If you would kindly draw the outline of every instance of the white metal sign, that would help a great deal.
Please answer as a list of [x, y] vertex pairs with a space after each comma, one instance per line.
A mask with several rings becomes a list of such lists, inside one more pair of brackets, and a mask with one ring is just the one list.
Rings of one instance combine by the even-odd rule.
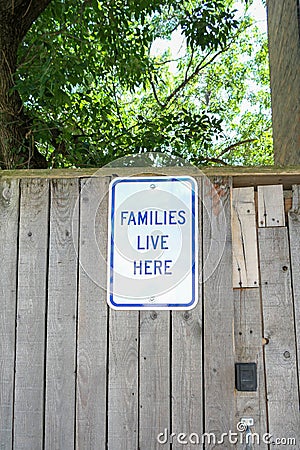
[[110, 183], [109, 214], [108, 258], [108, 304], [115, 309], [191, 309], [196, 305], [198, 298], [198, 206], [197, 183], [193, 178], [186, 176], [180, 177], [144, 177], [116, 178]]

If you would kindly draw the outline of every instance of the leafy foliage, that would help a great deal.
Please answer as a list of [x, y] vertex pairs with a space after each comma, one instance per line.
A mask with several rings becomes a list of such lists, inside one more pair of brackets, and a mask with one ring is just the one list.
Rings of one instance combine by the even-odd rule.
[[[269, 113], [270, 103], [268, 88], [267, 48], [266, 41], [246, 16], [237, 20], [232, 0], [143, 0], [139, 1], [59, 0], [51, 3], [27, 34], [19, 50], [15, 89], [20, 93], [28, 114], [32, 120], [32, 136], [39, 151], [45, 155], [50, 167], [85, 166], [101, 166], [123, 155], [148, 151], [169, 153], [199, 164], [227, 163], [234, 164], [261, 164], [272, 162], [272, 150]], [[157, 39], [170, 39], [175, 30], [182, 34], [185, 50], [175, 61], [170, 49], [157, 55], [152, 50]], [[237, 141], [245, 141], [243, 145], [236, 145]]]

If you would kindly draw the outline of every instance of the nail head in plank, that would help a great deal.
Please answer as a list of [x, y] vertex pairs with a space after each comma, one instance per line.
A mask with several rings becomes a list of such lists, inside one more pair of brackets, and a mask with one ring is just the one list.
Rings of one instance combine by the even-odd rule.
[[50, 231], [49, 254], [48, 301], [47, 330], [46, 390], [45, 421], [45, 450], [52, 450], [57, 448], [67, 450], [74, 450], [75, 422], [75, 403], [76, 334], [77, 294], [78, 218], [78, 205], [79, 189], [78, 180], [63, 179], [61, 180], [51, 180]]
[[78, 325], [77, 350], [76, 433], [76, 446], [77, 450], [85, 448], [104, 450], [106, 439], [107, 401], [106, 397], [107, 385], [107, 332], [108, 310], [105, 291], [102, 287], [106, 285], [107, 228], [108, 190], [109, 178], [92, 178], [85, 180], [81, 180], [80, 203], [79, 281], [78, 292]]
[[0, 308], [1, 312], [0, 317], [0, 448], [7, 449], [12, 449], [13, 423], [14, 372], [15, 358], [15, 349], [16, 289], [18, 230], [19, 208], [19, 180], [15, 179], [7, 180], [0, 179], [0, 272]]
[[280, 227], [285, 226], [285, 213], [284, 209], [283, 186], [281, 185], [272, 185], [268, 186], [258, 186], [258, 227]]
[[118, 311], [111, 309], [109, 311], [109, 367], [108, 390], [108, 447], [116, 450], [131, 449], [139, 448], [138, 442], [139, 392], [138, 382], [139, 364], [138, 354], [139, 354], [139, 311]]
[[292, 269], [292, 283], [294, 303], [295, 317], [296, 340], [297, 344], [298, 360], [298, 381], [300, 378], [300, 186], [296, 184], [293, 188], [293, 198], [292, 209], [289, 213], [288, 217], [289, 223], [289, 234]]
[[14, 444], [16, 448], [43, 448], [44, 396], [45, 327], [48, 245], [49, 184], [47, 179], [21, 180], [20, 222], [19, 231], [18, 295], [17, 310], [16, 358], [14, 429]]
[[232, 256], [231, 231], [230, 180], [226, 179], [204, 179], [203, 188], [203, 229], [204, 291], [203, 303], [204, 311], [204, 345], [203, 349], [204, 357], [205, 427], [205, 432], [214, 432], [220, 436], [225, 430], [236, 429], [234, 389], [234, 307], [232, 283]]
[[232, 234], [233, 268], [233, 288], [240, 288], [259, 287], [258, 259], [257, 246], [256, 216], [255, 213], [254, 188], [252, 186], [247, 188], [236, 188], [232, 189], [232, 216], [231, 220]]
[[[172, 311], [172, 324], [171, 328], [172, 332], [172, 366], [171, 370], [172, 384], [172, 405], [171, 409], [172, 413], [172, 426], [173, 430], [185, 430], [189, 434], [197, 430], [198, 435], [202, 435], [203, 419], [203, 393], [202, 376], [199, 375], [203, 373], [203, 337], [202, 314], [203, 310], [202, 301], [202, 287], [199, 283], [199, 297], [198, 302], [195, 308], [189, 311]], [[199, 198], [201, 198], [202, 178], [197, 178]], [[199, 250], [199, 267], [202, 267], [202, 252], [200, 247]], [[201, 208], [199, 208], [199, 229], [202, 227]], [[184, 448], [187, 446], [176, 443], [176, 448]], [[199, 246], [201, 245], [201, 239], [199, 239]]]
[[264, 349], [266, 369], [266, 377], [269, 425], [269, 432], [274, 436], [283, 436], [283, 432], [288, 430], [288, 437], [295, 438], [298, 443], [300, 439], [299, 394], [297, 376], [295, 332], [295, 323], [291, 285], [289, 246], [287, 230], [284, 226], [275, 228], [259, 228], [259, 252], [261, 272], [261, 289], [263, 310], [264, 332], [264, 337], [268, 342]]
[[140, 397], [139, 402], [140, 406], [139, 421], [139, 450], [149, 450], [149, 445], [157, 446], [157, 435], [166, 429], [170, 431], [170, 327], [170, 311], [140, 311]]

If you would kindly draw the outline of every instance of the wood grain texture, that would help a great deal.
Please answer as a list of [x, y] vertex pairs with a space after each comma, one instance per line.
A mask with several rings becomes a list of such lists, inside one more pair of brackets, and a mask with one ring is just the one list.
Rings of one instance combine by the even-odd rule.
[[[0, 174], [0, 178], [4, 180], [37, 177], [61, 179], [62, 178], [75, 178], [104, 177], [111, 176], [115, 174], [119, 176], [128, 176], [144, 174], [167, 175], [188, 175], [195, 176], [199, 175], [199, 168], [192, 166], [185, 166], [184, 168], [179, 166], [174, 166], [170, 167], [158, 168], [150, 167], [121, 167], [85, 168], [43, 169], [9, 170], [2, 170]], [[300, 184], [300, 166], [281, 167], [267, 166], [258, 167], [253, 166], [247, 167], [239, 166], [207, 167], [201, 166], [201, 172], [208, 177], [231, 177], [233, 186], [236, 187], [243, 187], [282, 184], [283, 184], [285, 189], [291, 189], [292, 185]]]
[[[203, 431], [203, 394], [202, 375], [203, 371], [202, 356], [202, 303], [200, 298], [198, 304], [193, 310], [187, 311], [176, 311], [172, 312], [172, 367], [171, 371], [172, 391], [172, 431], [178, 436], [180, 432], [189, 435], [196, 432], [200, 437]], [[180, 444], [175, 438], [172, 448], [181, 449], [187, 448], [185, 444]]]
[[[235, 417], [234, 382], [234, 310], [232, 282], [232, 254], [231, 229], [230, 180], [224, 179], [205, 179], [203, 186], [203, 234], [204, 288], [203, 301], [204, 317], [203, 321], [204, 331], [204, 366], [205, 432], [215, 433], [218, 438], [223, 433], [236, 429]], [[213, 444], [207, 444], [206, 448], [213, 448]], [[223, 448], [232, 448], [225, 443]]]
[[170, 313], [167, 311], [149, 311], [145, 312], [141, 311], [140, 316], [140, 371], [139, 375], [140, 385], [139, 389], [140, 391], [139, 401], [140, 405], [139, 424], [139, 450], [151, 450], [161, 448], [161, 444], [157, 443], [157, 435], [166, 429], [170, 431], [170, 323]]
[[297, 350], [298, 356], [297, 360], [298, 366], [298, 381], [300, 378], [300, 186], [296, 184], [293, 188], [292, 208], [289, 212], [288, 216], [289, 234], [290, 250], [292, 269], [292, 284], [294, 303], [295, 322], [296, 338]]
[[16, 309], [17, 256], [18, 236], [19, 204], [19, 180], [0, 180], [0, 290], [0, 398], [0, 449], [9, 449], [12, 447], [13, 423], [14, 372], [15, 362], [15, 331]]
[[69, 180], [51, 180], [51, 187], [49, 269], [48, 299], [47, 348], [46, 373], [46, 400], [45, 423], [45, 449], [49, 450], [60, 449], [69, 450], [74, 448], [75, 399], [76, 341], [77, 286], [78, 219], [78, 209], [76, 205], [79, 193], [78, 180], [67, 179]]
[[[172, 431], [178, 435], [181, 431], [189, 434], [197, 432], [200, 436], [203, 431], [203, 387], [202, 383], [203, 363], [202, 359], [203, 355], [202, 297], [202, 285], [201, 280], [199, 281], [198, 303], [195, 308], [189, 311], [173, 311], [171, 321], [172, 339], [171, 378], [172, 396], [171, 394], [172, 402], [171, 408], [172, 414]], [[200, 237], [198, 241], [198, 267], [202, 269], [202, 239]], [[202, 227], [202, 210], [200, 201], [198, 216], [199, 237], [201, 235]], [[197, 178], [199, 200], [202, 196], [202, 177]], [[172, 448], [181, 449], [185, 449], [187, 445], [178, 443], [175, 439]]]
[[283, 185], [272, 185], [268, 186], [258, 186], [258, 227], [278, 227], [285, 226], [284, 198], [283, 197]]
[[106, 448], [106, 418], [107, 412], [106, 408], [107, 348], [107, 323], [108, 317], [105, 288], [106, 284], [107, 223], [107, 194], [109, 179], [92, 178], [87, 180], [81, 180], [80, 207], [79, 287], [78, 306], [77, 390], [76, 405], [76, 448], [81, 450], [85, 448], [99, 450]]
[[21, 181], [20, 221], [19, 232], [19, 253], [18, 276], [16, 358], [15, 391], [14, 434], [14, 447], [24, 449], [43, 449], [44, 395], [44, 389], [45, 333], [46, 292], [48, 253], [48, 226], [49, 204], [49, 184], [47, 179], [32, 179]]
[[[254, 426], [250, 428], [252, 433], [258, 433], [262, 439], [263, 433], [267, 433], [266, 399], [265, 380], [265, 371], [263, 353], [262, 326], [262, 313], [261, 308], [260, 293], [258, 289], [242, 289], [234, 291], [234, 302], [235, 362], [248, 363], [255, 362], [257, 365], [257, 375], [258, 387], [256, 392], [248, 392], [236, 391], [235, 395], [236, 407], [236, 420], [237, 424], [243, 417], [253, 418], [254, 422]], [[266, 449], [267, 445], [261, 440], [259, 445], [253, 441], [253, 449]], [[239, 444], [235, 447], [240, 450], [245, 450], [245, 443]]]
[[254, 198], [254, 188], [251, 187], [247, 188], [236, 188], [232, 189], [232, 217], [231, 221], [232, 235], [233, 263], [233, 288], [259, 287], [259, 283], [258, 262], [257, 245], [256, 216]]
[[139, 315], [138, 311], [117, 311], [110, 308], [109, 321], [109, 362], [108, 411], [108, 448], [119, 450], [129, 450], [138, 448], [138, 419], [139, 413], [138, 409], [139, 391], [138, 381], [139, 363], [138, 357]]
[[[280, 228], [260, 228], [259, 233], [259, 249], [261, 272], [261, 286], [263, 310], [264, 335], [268, 343], [265, 347], [266, 377], [268, 407], [269, 427], [270, 433], [276, 438], [280, 437], [295, 438], [298, 443], [300, 441], [299, 393], [298, 388], [296, 358], [295, 327], [291, 281], [288, 234], [286, 227]], [[271, 449], [277, 446], [271, 445]]]

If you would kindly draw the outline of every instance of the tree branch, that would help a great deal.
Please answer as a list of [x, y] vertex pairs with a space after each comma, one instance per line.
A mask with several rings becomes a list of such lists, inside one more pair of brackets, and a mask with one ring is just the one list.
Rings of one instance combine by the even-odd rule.
[[124, 124], [122, 116], [120, 110], [117, 95], [116, 88], [116, 86], [113, 80], [112, 84], [113, 88], [113, 96], [115, 101], [117, 116], [120, 121], [120, 122], [122, 126], [123, 130], [127, 129], [126, 128]]
[[[169, 96], [167, 97], [163, 107], [166, 108], [169, 103], [179, 92], [185, 88], [185, 86], [197, 76], [198, 76], [201, 71], [209, 65], [219, 56], [228, 50], [235, 41], [238, 35], [242, 32], [242, 28], [240, 28], [230, 41], [225, 47], [221, 48], [221, 50], [214, 54], [214, 56], [207, 61], [207, 59], [212, 53], [212, 51], [208, 52], [208, 53], [196, 67], [194, 71], [191, 75], [187, 76], [188, 66], [183, 82], [179, 84]], [[190, 65], [192, 61], [190, 61], [189, 64]]]
[[222, 157], [223, 156], [228, 152], [241, 145], [245, 145], [243, 144], [254, 142], [258, 140], [258, 138], [249, 138], [235, 143], [230, 145], [223, 150], [222, 151], [218, 156], [218, 158]]
[[153, 93], [154, 97], [159, 106], [164, 107], [164, 104], [159, 100], [156, 89], [153, 79], [151, 77], [150, 82], [150, 83]]
[[14, 14], [14, 10], [24, 3], [26, 2], [23, 0], [0, 0], [0, 11], [4, 12], [11, 11], [12, 14]]
[[21, 32], [22, 37], [24, 37], [34, 22], [46, 8], [50, 4], [52, 0], [23, 0], [22, 2], [18, 2], [20, 6], [15, 5], [15, 13], [21, 14], [20, 26]]
[[186, 70], [185, 74], [184, 81], [186, 81], [188, 77], [188, 73], [193, 61], [194, 53], [194, 48], [192, 48], [191, 56], [187, 67]]
[[174, 90], [167, 98], [164, 104], [164, 109], [174, 97], [190, 83], [200, 72], [202, 70], [208, 65], [212, 63], [217, 57], [228, 49], [228, 47], [225, 47], [225, 48], [216, 53], [211, 59], [204, 64], [203, 63], [211, 53], [208, 54], [196, 67], [193, 73], [188, 76], [185, 76], [185, 78], [183, 82], [178, 86]]
[[177, 62], [183, 59], [184, 58], [182, 55], [181, 57], [173, 59], [164, 60], [160, 61], [156, 61], [153, 63], [157, 66], [161, 66], [169, 63], [176, 62]]
[[205, 163], [210, 162], [212, 162], [224, 165], [224, 166], [229, 165], [226, 162], [221, 159], [216, 157], [211, 157], [213, 158], [205, 158], [201, 161]]
[[259, 139], [257, 138], [250, 138], [235, 143], [230, 145], [223, 150], [222, 150], [220, 154], [215, 157], [202, 158], [201, 163], [205, 163], [212, 162], [224, 165], [228, 165], [229, 164], [222, 159], [221, 159], [224, 155], [232, 150], [238, 146], [257, 141]]

